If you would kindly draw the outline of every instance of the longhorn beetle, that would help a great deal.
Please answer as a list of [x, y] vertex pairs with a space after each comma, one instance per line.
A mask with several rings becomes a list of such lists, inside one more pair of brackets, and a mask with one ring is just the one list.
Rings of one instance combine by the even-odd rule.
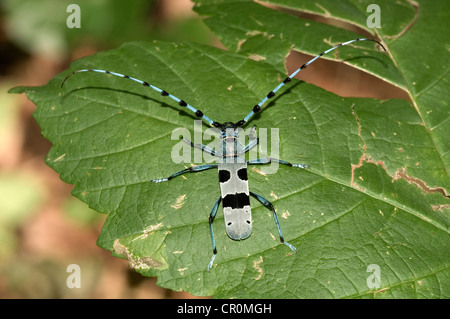
[[207, 267], [208, 272], [212, 266], [217, 253], [212, 225], [221, 202], [222, 204], [227, 235], [234, 240], [244, 240], [252, 234], [252, 223], [250, 201], [250, 196], [255, 198], [268, 209], [272, 211], [278, 231], [280, 241], [296, 253], [296, 248], [284, 239], [275, 209], [271, 202], [262, 196], [250, 191], [248, 185], [247, 165], [269, 164], [274, 161], [290, 167], [307, 168], [306, 164], [294, 164], [277, 158], [261, 158], [246, 161], [244, 154], [258, 144], [258, 139], [253, 137], [255, 130], [253, 126], [250, 136], [250, 142], [243, 147], [238, 138], [239, 128], [243, 127], [252, 117], [256, 113], [260, 112], [262, 107], [265, 102], [275, 96], [276, 92], [291, 80], [297, 73], [322, 56], [340, 47], [359, 41], [372, 41], [377, 43], [385, 50], [384, 46], [376, 40], [364, 38], [358, 38], [337, 45], [321, 53], [301, 66], [272, 90], [250, 111], [245, 118], [236, 122], [228, 122], [220, 123], [212, 120], [199, 110], [173, 95], [149, 83], [130, 76], [110, 71], [98, 69], [85, 69], [74, 71], [67, 76], [61, 84], [61, 88], [68, 78], [75, 74], [85, 72], [94, 72], [112, 75], [134, 81], [159, 92], [162, 96], [166, 96], [177, 102], [179, 106], [189, 109], [197, 118], [201, 118], [211, 126], [220, 129], [220, 145], [217, 153], [214, 149], [202, 144], [195, 144], [188, 140], [183, 138], [185, 142], [192, 146], [212, 155], [218, 157], [218, 164], [210, 164], [193, 166], [177, 172], [166, 178], [155, 179], [151, 181], [157, 183], [166, 182], [185, 173], [198, 172], [218, 167], [218, 172], [221, 194], [215, 203], [209, 217], [209, 226], [213, 250], [213, 254]]

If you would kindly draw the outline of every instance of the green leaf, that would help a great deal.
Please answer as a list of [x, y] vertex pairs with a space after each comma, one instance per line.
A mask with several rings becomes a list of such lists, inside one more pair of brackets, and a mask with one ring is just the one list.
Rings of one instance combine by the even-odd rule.
[[[373, 74], [408, 91], [411, 101], [344, 98], [295, 79], [273, 99], [247, 126], [257, 125], [260, 134], [263, 128], [279, 129], [280, 158], [295, 163], [307, 163], [311, 168], [304, 170], [280, 166], [276, 174], [262, 174], [263, 166], [248, 170], [250, 189], [268, 198], [277, 210], [285, 239], [300, 249], [296, 255], [279, 242], [272, 214], [258, 202], [251, 200], [254, 227], [252, 237], [240, 242], [230, 240], [224, 231], [223, 216], [219, 211], [214, 223], [218, 254], [210, 273], [205, 270], [212, 253], [208, 221], [209, 212], [220, 194], [216, 172], [208, 171], [185, 175], [165, 183], [153, 184], [152, 179], [166, 177], [191, 163], [173, 163], [171, 152], [179, 142], [175, 129], [188, 128], [194, 138], [193, 115], [150, 89], [134, 82], [105, 74], [83, 73], [72, 76], [61, 90], [61, 81], [73, 70], [88, 68], [108, 69], [144, 80], [181, 98], [217, 122], [238, 121], [286, 76], [282, 61], [293, 43], [301, 52], [318, 54], [335, 43], [359, 37], [351, 32], [312, 22], [304, 29], [305, 21], [249, 1], [196, 2], [210, 17], [208, 23], [234, 53], [192, 43], [134, 42], [74, 62], [69, 69], [51, 80], [46, 86], [35, 88], [14, 88], [12, 92], [24, 92], [38, 106], [35, 115], [44, 136], [54, 144], [45, 161], [68, 183], [74, 184], [73, 194], [98, 211], [109, 214], [98, 241], [99, 245], [130, 261], [130, 265], [145, 276], [158, 276], [158, 284], [171, 289], [188, 291], [194, 294], [230, 298], [449, 298], [449, 213], [448, 138], [449, 128], [446, 84], [448, 80], [448, 45], [444, 42], [449, 13], [441, 2], [419, 1], [420, 15], [411, 17], [412, 8], [402, 10], [387, 3], [382, 5], [382, 12], [401, 12], [398, 23], [390, 21], [389, 35], [377, 34], [387, 46], [388, 53], [381, 53], [373, 43], [365, 42], [341, 48], [333, 57]], [[364, 17], [365, 5], [342, 1], [338, 11], [319, 1], [321, 7], [341, 19], [356, 19], [356, 14], [345, 9], [352, 7]], [[369, 271], [373, 265], [379, 268], [380, 284], [375, 287], [368, 284], [374, 275]], [[414, 21], [407, 31], [398, 33], [405, 21]], [[282, 30], [274, 34], [275, 25]], [[253, 26], [244, 26], [256, 19]]]

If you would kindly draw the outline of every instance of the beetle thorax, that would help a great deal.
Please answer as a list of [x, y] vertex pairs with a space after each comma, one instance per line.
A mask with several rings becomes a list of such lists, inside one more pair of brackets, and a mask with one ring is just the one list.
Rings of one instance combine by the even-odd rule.
[[222, 154], [221, 163], [241, 163], [245, 162], [245, 157], [241, 156], [243, 148], [239, 140], [239, 128], [235, 128], [227, 127], [221, 131], [221, 148]]

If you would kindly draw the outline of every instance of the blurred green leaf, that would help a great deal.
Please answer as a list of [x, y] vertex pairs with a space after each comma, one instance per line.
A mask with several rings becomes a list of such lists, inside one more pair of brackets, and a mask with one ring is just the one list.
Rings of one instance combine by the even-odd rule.
[[95, 1], [81, 0], [76, 2], [80, 9], [81, 28], [68, 28], [67, 19], [72, 15], [73, 11], [67, 12], [68, 7], [74, 1], [48, 0], [35, 1], [31, 0], [3, 0], [0, 4], [5, 13], [5, 29], [10, 39], [14, 40], [21, 48], [28, 52], [52, 57], [67, 53], [71, 49], [84, 40], [99, 46], [106, 46], [117, 45], [126, 40], [144, 40], [150, 31], [146, 21], [146, 15], [152, 2], [147, 0], [141, 0], [126, 2], [119, 0], [111, 0]]
[[[286, 75], [280, 60], [288, 54], [291, 42], [303, 52], [317, 54], [335, 43], [359, 37], [351, 32], [311, 22], [304, 33], [300, 28], [304, 21], [248, 1], [216, 1], [208, 10], [208, 3], [197, 1], [209, 16], [208, 25], [220, 25], [218, 35], [235, 53], [191, 43], [135, 42], [73, 62], [69, 70], [51, 80], [45, 87], [17, 88], [11, 92], [24, 92], [38, 107], [34, 115], [44, 134], [54, 145], [45, 160], [68, 183], [74, 184], [73, 194], [97, 211], [109, 213], [97, 244], [130, 261], [131, 266], [146, 276], [159, 276], [158, 285], [195, 294], [231, 298], [449, 298], [449, 254], [448, 142], [449, 128], [446, 84], [448, 80], [448, 45], [444, 43], [449, 11], [442, 2], [419, 2], [420, 14], [407, 32], [395, 36], [378, 34], [387, 46], [388, 53], [379, 52], [373, 43], [361, 43], [343, 48], [334, 56], [407, 90], [412, 101], [342, 98], [319, 88], [295, 80], [248, 124], [260, 128], [279, 128], [281, 159], [311, 165], [308, 170], [280, 167], [276, 174], [266, 176], [249, 169], [250, 190], [268, 197], [277, 209], [285, 238], [300, 250], [294, 255], [278, 241], [276, 227], [270, 212], [252, 200], [254, 231], [249, 240], [233, 242], [225, 235], [222, 214], [218, 214], [214, 224], [218, 254], [210, 274], [205, 269], [211, 255], [208, 215], [219, 193], [216, 171], [187, 174], [168, 183], [152, 184], [151, 179], [168, 176], [190, 164], [176, 164], [171, 159], [171, 150], [178, 141], [171, 140], [171, 132], [179, 127], [193, 128], [193, 116], [183, 111], [170, 100], [129, 80], [93, 73], [77, 74], [60, 89], [63, 78], [73, 70], [88, 68], [108, 69], [147, 81], [185, 100], [218, 122], [239, 120]], [[381, 283], [378, 288], [368, 287], [368, 265], [379, 265]], [[411, 9], [390, 8], [386, 2], [381, 10], [398, 12], [400, 25], [411, 20]], [[328, 10], [341, 19], [340, 13], [353, 6], [364, 16], [364, 4], [342, 1], [340, 11]], [[270, 31], [257, 29], [276, 22], [281, 30], [272, 37]], [[250, 53], [266, 57], [257, 61], [250, 58]], [[294, 43], [293, 29], [300, 43]], [[394, 21], [388, 32], [396, 30]], [[255, 25], [248, 27], [240, 25], [251, 22]], [[320, 6], [327, 9], [327, 1]]]
[[42, 191], [39, 187], [38, 183], [28, 176], [23, 176], [16, 173], [2, 173], [0, 176], [0, 224], [18, 225], [32, 213], [42, 201], [43, 197]]
[[38, 183], [30, 176], [13, 172], [7, 173], [0, 173], [0, 239], [2, 244], [0, 248], [0, 256], [2, 260], [8, 260], [7, 258], [17, 250], [17, 240], [16, 236], [17, 228], [21, 226], [24, 222], [28, 220], [39, 207], [43, 200], [44, 195]]
[[71, 220], [75, 221], [80, 224], [85, 226], [98, 224], [97, 223], [104, 218], [98, 214], [94, 214], [95, 211], [89, 208], [86, 204], [75, 198], [72, 197], [68, 199], [63, 203], [63, 208], [64, 212]]

